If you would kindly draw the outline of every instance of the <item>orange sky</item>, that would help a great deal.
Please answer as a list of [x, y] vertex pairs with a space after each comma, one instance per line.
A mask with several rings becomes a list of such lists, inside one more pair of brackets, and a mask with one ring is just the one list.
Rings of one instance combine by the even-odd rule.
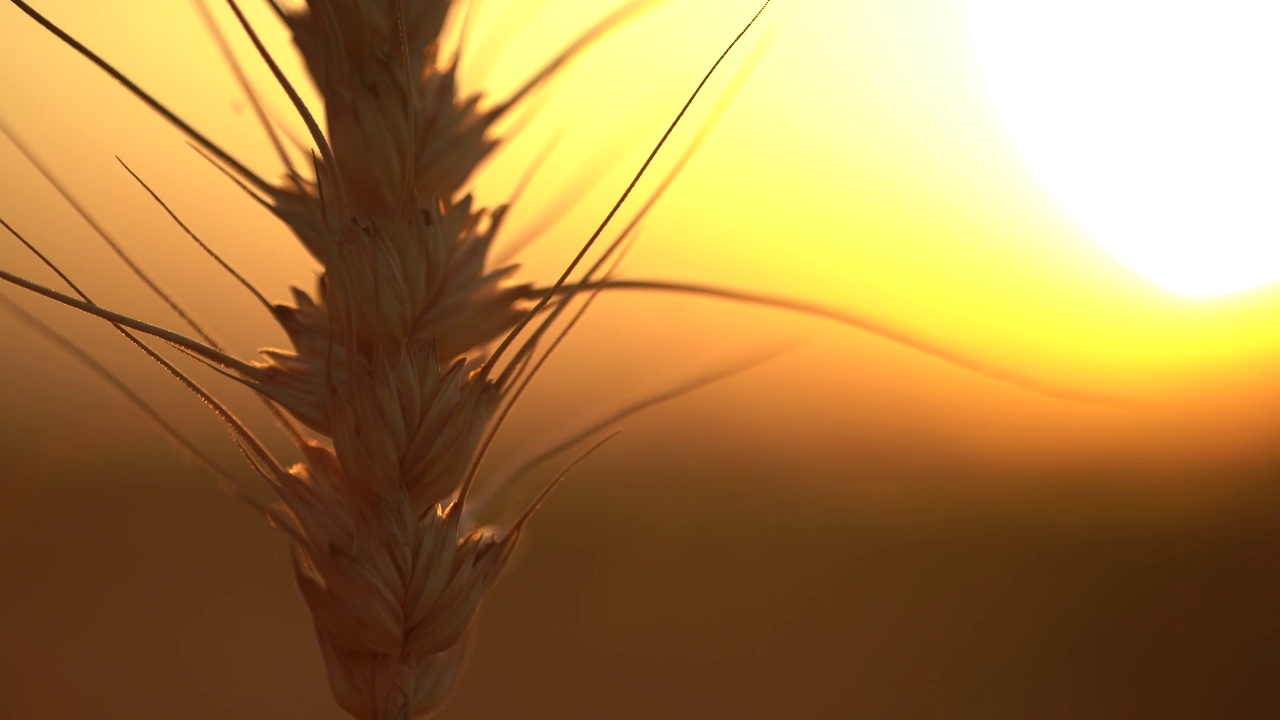
[[[515, 423], [532, 433], [547, 412], [583, 421], [627, 399], [785, 341], [800, 341], [800, 349], [710, 394], [720, 405], [691, 399], [678, 416], [730, 443], [750, 437], [842, 457], [870, 434], [903, 446], [958, 453], [980, 467], [1117, 461], [1149, 468], [1257, 460], [1277, 419], [1280, 290], [1272, 288], [1211, 300], [1185, 300], [1148, 284], [1081, 235], [1034, 184], [991, 116], [968, 53], [959, 3], [921, 0], [776, 2], [753, 37], [770, 39], [766, 54], [705, 145], [649, 221], [624, 270], [628, 276], [702, 280], [820, 302], [867, 316], [949, 348], [1058, 384], [1147, 400], [1158, 408], [1134, 414], [1049, 400], [968, 374], [835, 324], [711, 301], [634, 294], [602, 302]], [[288, 283], [308, 283], [313, 268], [289, 238], [184, 144], [183, 137], [8, 5], [0, 8], [0, 64], [27, 69], [0, 78], [4, 117], [159, 276], [243, 354], [281, 340], [245, 297], [191, 248], [115, 163], [117, 154], [157, 188], [184, 218], [272, 297], [283, 298]], [[549, 278], [602, 214], [701, 73], [754, 9], [752, 1], [668, 3], [620, 29], [555, 81], [538, 115], [475, 183], [482, 201], [499, 202], [552, 132], [566, 137], [510, 220], [513, 231], [540, 218], [539, 209], [587, 189], [585, 197], [526, 258], [533, 277]], [[279, 168], [233, 83], [188, 5], [45, 0], [41, 9], [262, 173]], [[102, 303], [162, 321], [164, 316], [8, 144], [0, 144], [0, 212], [92, 287]], [[507, 48], [497, 57], [476, 46], [463, 64], [464, 80], [498, 98], [600, 11], [593, 2], [549, 2], [512, 15], [494, 1], [474, 21], [474, 38]], [[24, 330], [16, 330], [18, 353], [5, 353], [4, 388], [23, 401], [6, 406], [5, 422], [18, 422], [26, 402], [52, 414], [45, 432], [57, 427], [60, 389], [74, 368]], [[157, 402], [181, 418], [199, 413], [192, 402], [164, 394], [164, 380], [100, 328], [29, 298], [25, 304], [115, 363], [131, 381], [156, 389]], [[12, 243], [0, 246], [4, 266], [47, 282], [49, 276]], [[679, 150], [733, 72], [729, 65], [671, 148]], [[257, 2], [248, 5], [276, 48], [287, 42]], [[298, 129], [280, 96], [270, 96], [273, 109]], [[237, 36], [246, 64], [263, 76]]]

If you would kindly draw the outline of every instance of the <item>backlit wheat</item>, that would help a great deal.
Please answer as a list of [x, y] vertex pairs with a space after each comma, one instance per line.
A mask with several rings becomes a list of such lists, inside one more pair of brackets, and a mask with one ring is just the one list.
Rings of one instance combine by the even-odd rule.
[[603, 19], [506, 101], [487, 108], [478, 96], [460, 96], [454, 62], [441, 56], [441, 35], [454, 4], [448, 0], [310, 0], [298, 11], [276, 6], [324, 103], [325, 128], [320, 128], [233, 2], [232, 9], [309, 127], [315, 159], [304, 171], [288, 166], [279, 181], [262, 180], [20, 0], [11, 2], [119, 79], [143, 100], [170, 119], [287, 226], [324, 269], [315, 290], [294, 289], [292, 303], [269, 307], [293, 347], [264, 350], [261, 362], [231, 358], [198, 329], [196, 339], [106, 310], [77, 290], [78, 299], [0, 271], [0, 278], [104, 318], [145, 348], [134, 332], [158, 337], [203, 359], [258, 392], [305, 429], [293, 429], [303, 461], [285, 468], [204, 390], [148, 348], [147, 352], [223, 414], [237, 443], [279, 500], [264, 512], [293, 542], [296, 580], [312, 616], [334, 698], [349, 714], [362, 720], [428, 717], [445, 703], [462, 670], [470, 627], [485, 595], [504, 568], [533, 507], [508, 529], [475, 527], [467, 510], [471, 481], [500, 421], [542, 362], [553, 323], [581, 293], [625, 289], [694, 292], [823, 315], [889, 337], [956, 364], [1052, 394], [1073, 394], [983, 364], [856, 317], [802, 303], [694, 285], [613, 279], [611, 271], [634, 225], [616, 235], [589, 263], [585, 259], [613, 212], [556, 282], [538, 286], [510, 282], [512, 267], [492, 264], [491, 250], [506, 208], [482, 208], [461, 189], [495, 145], [492, 125], [581, 49], [648, 2], [631, 3]]

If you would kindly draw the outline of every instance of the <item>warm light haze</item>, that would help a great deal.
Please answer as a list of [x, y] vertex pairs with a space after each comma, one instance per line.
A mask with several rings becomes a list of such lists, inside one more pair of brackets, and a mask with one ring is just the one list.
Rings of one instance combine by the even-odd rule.
[[[756, 305], [631, 289], [602, 291], [521, 397], [476, 476], [477, 497], [526, 459], [631, 404], [757, 357], [771, 359], [618, 423], [622, 432], [572, 470], [529, 524], [525, 544], [481, 611], [472, 661], [443, 720], [1061, 719], [1280, 718], [1280, 269], [1280, 8], [1280, 0], [774, 0], [695, 103], [603, 240], [631, 218], [724, 98], [729, 101], [690, 161], [644, 221], [616, 277], [706, 283], [831, 307], [885, 333]], [[333, 704], [313, 624], [296, 589], [287, 540], [255, 511], [227, 495], [122, 394], [31, 324], [0, 309], [0, 719], [351, 720]], [[238, 359], [290, 342], [270, 313], [201, 251], [119, 164], [128, 163], [192, 230], [272, 302], [290, 302], [290, 285], [315, 290], [318, 265], [291, 232], [193, 149], [185, 136], [16, 8], [0, 0], [0, 116], [135, 259]], [[760, 0], [664, 0], [617, 28], [496, 127], [500, 148], [469, 182], [479, 208], [507, 203], [539, 157], [545, 159], [505, 218], [495, 248], [520, 263], [511, 280], [550, 284], [596, 227], [708, 67], [757, 9]], [[26, 0], [272, 184], [284, 165], [189, 0]], [[178, 332], [185, 326], [119, 260], [10, 142], [0, 136], [0, 214], [104, 306]], [[470, 6], [458, 82], [495, 107], [580, 32], [627, 0], [455, 0], [445, 39], [456, 44]], [[0, 293], [87, 352], [264, 500], [272, 497], [209, 408], [106, 325], [3, 282]], [[310, 167], [312, 140], [222, 0], [207, 0], [299, 167]], [[298, 461], [298, 448], [248, 390], [159, 341], [154, 347], [211, 389], [283, 463]], [[237, 0], [291, 78], [306, 77], [289, 33], [266, 0]], [[0, 234], [0, 270], [63, 290], [62, 280], [8, 234]], [[515, 483], [493, 514], [519, 513], [571, 457], [567, 452]], [[972, 370], [977, 365], [1079, 393], [1045, 393]], [[974, 360], [968, 369], [917, 349], [922, 345]], [[317, 92], [300, 82], [302, 99], [321, 113]]]
[[1280, 279], [1280, 131], [1280, 5], [1254, 0], [1211, 2], [1162, 2], [1158, 0], [970, 0], [966, 3], [976, 56], [997, 115], [1034, 175], [1061, 207], [1094, 240], [1152, 282], [1187, 296], [1212, 296], [1251, 288]]

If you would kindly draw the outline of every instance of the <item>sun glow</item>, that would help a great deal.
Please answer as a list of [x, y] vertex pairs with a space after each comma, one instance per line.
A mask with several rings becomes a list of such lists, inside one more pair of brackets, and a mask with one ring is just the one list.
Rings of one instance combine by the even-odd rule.
[[997, 115], [1030, 169], [1048, 193], [1085, 233], [1142, 276], [1176, 293], [1188, 296], [1212, 296], [1255, 287], [1280, 279], [1280, 41], [1280, 4], [1250, 0], [1171, 3], [1158, 0], [967, 0], [973, 49]]

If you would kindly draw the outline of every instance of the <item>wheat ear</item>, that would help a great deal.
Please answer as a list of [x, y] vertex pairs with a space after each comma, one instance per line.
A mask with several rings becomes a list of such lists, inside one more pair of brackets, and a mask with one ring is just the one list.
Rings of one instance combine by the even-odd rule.
[[[482, 599], [505, 565], [535, 505], [505, 532], [471, 526], [464, 511], [468, 489], [500, 417], [542, 362], [531, 362], [539, 342], [578, 290], [564, 294], [548, 314], [544, 311], [607, 224], [607, 218], [555, 285], [529, 306], [526, 286], [505, 284], [509, 269], [488, 267], [487, 258], [504, 209], [482, 210], [457, 190], [494, 146], [487, 132], [492, 123], [585, 44], [646, 3], [633, 3], [603, 21], [531, 79], [514, 97], [489, 111], [479, 112], [477, 98], [458, 98], [454, 66], [438, 62], [438, 46], [450, 2], [319, 0], [296, 12], [278, 8], [325, 103], [327, 127], [322, 130], [233, 0], [228, 5], [308, 127], [316, 157], [310, 178], [292, 170], [278, 186], [257, 176], [20, 0], [18, 6], [109, 72], [178, 126], [279, 216], [324, 267], [317, 294], [294, 291], [295, 304], [270, 307], [293, 343], [292, 351], [265, 351], [265, 363], [249, 363], [228, 355], [184, 313], [199, 340], [100, 307], [63, 274], [77, 298], [0, 271], [1, 278], [109, 321], [206, 401], [223, 411], [203, 388], [155, 353], [133, 333], [147, 333], [181, 348], [260, 392], [303, 424], [312, 438], [299, 437], [303, 463], [283, 468], [230, 413], [224, 413], [252, 465], [272, 487], [281, 503], [270, 516], [294, 541], [295, 577], [313, 617], [334, 697], [354, 718], [422, 718], [443, 706], [461, 671], [468, 632]], [[605, 280], [600, 259], [578, 285]], [[514, 351], [505, 371], [494, 374], [497, 358], [509, 346]], [[534, 322], [530, 337], [517, 343], [521, 331]], [[497, 353], [483, 349], [500, 338]]]

